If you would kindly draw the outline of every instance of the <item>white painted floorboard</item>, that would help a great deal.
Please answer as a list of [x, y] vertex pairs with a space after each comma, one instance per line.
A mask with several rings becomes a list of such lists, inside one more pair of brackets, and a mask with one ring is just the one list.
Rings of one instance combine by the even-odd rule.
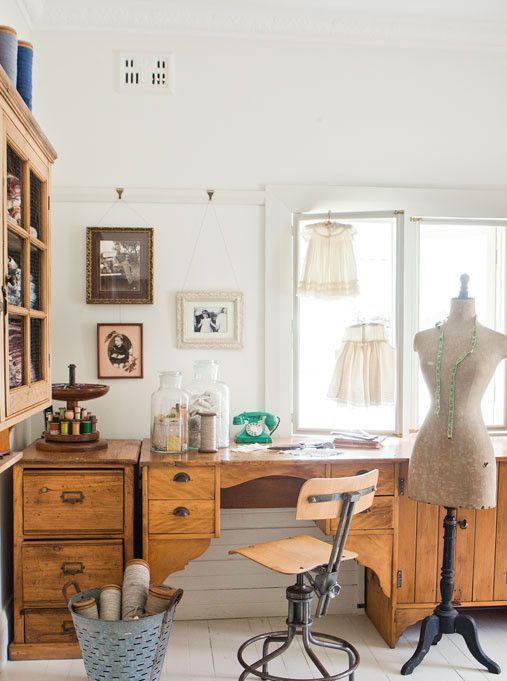
[[[236, 650], [244, 640], [258, 633], [284, 628], [284, 617], [266, 617], [262, 618], [216, 620], [177, 621], [172, 632], [161, 681], [235, 681], [241, 671], [236, 659]], [[457, 636], [444, 636], [441, 642], [431, 649], [423, 663], [410, 678], [417, 681], [507, 681], [507, 613], [499, 611], [475, 614], [479, 629], [481, 642], [487, 653], [500, 664], [504, 671], [500, 676], [493, 676], [482, 670], [466, 649], [461, 638]], [[318, 622], [316, 629], [346, 638], [359, 649], [361, 662], [355, 681], [391, 681], [403, 679], [399, 672], [401, 666], [410, 656], [418, 639], [418, 626], [411, 627], [401, 639], [396, 649], [390, 650], [367, 617], [363, 615], [331, 615]], [[9, 662], [0, 676], [0, 681], [87, 681], [82, 660], [55, 661]], [[315, 677], [316, 673], [298, 643], [273, 665], [272, 670], [276, 675], [306, 678]], [[339, 653], [321, 651], [323, 663], [338, 672], [345, 656]], [[258, 648], [253, 653], [260, 657], [262, 651]]]

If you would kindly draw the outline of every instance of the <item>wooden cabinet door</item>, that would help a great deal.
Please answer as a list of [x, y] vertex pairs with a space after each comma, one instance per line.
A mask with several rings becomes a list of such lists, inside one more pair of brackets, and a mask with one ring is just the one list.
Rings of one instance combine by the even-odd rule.
[[496, 538], [495, 576], [494, 585], [494, 600], [507, 601], [507, 463], [499, 463], [498, 484], [497, 511]]

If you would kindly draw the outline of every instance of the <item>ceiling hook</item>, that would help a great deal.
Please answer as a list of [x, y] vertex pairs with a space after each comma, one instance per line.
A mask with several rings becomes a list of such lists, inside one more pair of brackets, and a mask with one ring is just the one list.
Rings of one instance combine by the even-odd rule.
[[121, 200], [123, 195], [124, 189], [123, 187], [117, 187], [116, 190], [116, 192], [118, 196], [118, 200]]
[[214, 189], [210, 189], [206, 190], [210, 202], [212, 201], [215, 191]]

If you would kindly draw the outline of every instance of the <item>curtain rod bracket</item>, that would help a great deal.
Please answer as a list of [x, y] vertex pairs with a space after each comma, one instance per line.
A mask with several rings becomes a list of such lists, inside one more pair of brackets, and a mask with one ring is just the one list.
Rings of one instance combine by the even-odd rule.
[[124, 188], [122, 187], [117, 187], [116, 190], [116, 192], [118, 196], [118, 200], [120, 200], [122, 199], [122, 195], [124, 191]]
[[215, 191], [214, 189], [210, 189], [206, 190], [210, 202], [212, 201]]

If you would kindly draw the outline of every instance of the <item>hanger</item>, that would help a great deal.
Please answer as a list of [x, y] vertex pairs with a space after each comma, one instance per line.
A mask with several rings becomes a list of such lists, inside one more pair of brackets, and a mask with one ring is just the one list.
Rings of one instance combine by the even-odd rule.
[[326, 226], [330, 226], [332, 224], [331, 217], [331, 210], [328, 210], [328, 214], [327, 218], [325, 222]]

